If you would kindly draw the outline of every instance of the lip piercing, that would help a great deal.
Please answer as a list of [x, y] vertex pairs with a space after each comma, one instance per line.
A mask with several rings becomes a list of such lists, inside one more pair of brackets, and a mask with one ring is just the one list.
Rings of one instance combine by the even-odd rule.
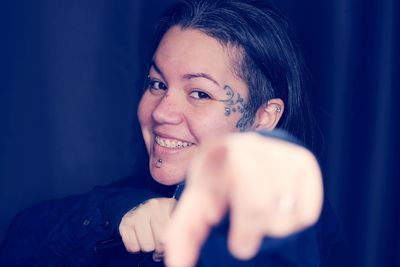
[[155, 168], [156, 167], [157, 168], [161, 168], [161, 166], [163, 162], [163, 160], [162, 159], [158, 159], [156, 162]]

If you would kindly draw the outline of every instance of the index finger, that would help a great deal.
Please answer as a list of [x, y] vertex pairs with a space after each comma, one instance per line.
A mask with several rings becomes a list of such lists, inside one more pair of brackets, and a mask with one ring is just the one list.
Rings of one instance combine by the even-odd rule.
[[226, 148], [221, 145], [215, 146], [209, 145], [204, 148], [192, 162], [186, 187], [173, 214], [166, 237], [166, 245], [165, 249], [166, 255], [166, 264], [169, 266], [193, 266], [196, 262], [199, 256], [199, 252], [213, 225], [217, 224], [222, 218], [226, 210], [227, 205], [225, 180], [221, 172], [224, 165], [223, 163], [226, 157]]
[[182, 195], [171, 220], [171, 222], [167, 229], [165, 250], [166, 254], [165, 261], [167, 266], [194, 266], [198, 259], [200, 250], [210, 231], [212, 226], [220, 221], [225, 211], [224, 205], [215, 203], [213, 195], [208, 192], [195, 191], [187, 188]]

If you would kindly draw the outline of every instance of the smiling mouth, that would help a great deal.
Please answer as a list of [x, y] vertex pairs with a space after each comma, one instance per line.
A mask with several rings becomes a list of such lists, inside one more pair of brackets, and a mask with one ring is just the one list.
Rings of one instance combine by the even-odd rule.
[[163, 147], [172, 148], [182, 148], [189, 147], [193, 145], [193, 143], [181, 141], [173, 139], [162, 138], [158, 136], [155, 137], [155, 142], [159, 145]]

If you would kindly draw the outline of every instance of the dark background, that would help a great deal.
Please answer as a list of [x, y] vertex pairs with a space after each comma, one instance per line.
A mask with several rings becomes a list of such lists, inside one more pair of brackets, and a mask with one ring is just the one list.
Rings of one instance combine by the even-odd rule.
[[[144, 159], [138, 151], [141, 137], [137, 130], [136, 105], [141, 93], [141, 82], [146, 56], [150, 48], [153, 25], [162, 10], [173, 1], [137, 0], [1, 0], [0, 8], [0, 240], [16, 212], [38, 201], [87, 191], [95, 185], [109, 183], [134, 172], [134, 163]], [[317, 150], [325, 178], [326, 192], [341, 220], [358, 266], [400, 266], [400, 234], [399, 157], [399, 103], [399, 0], [275, 0], [276, 6], [292, 21], [312, 76], [311, 98], [313, 110], [324, 140]]]

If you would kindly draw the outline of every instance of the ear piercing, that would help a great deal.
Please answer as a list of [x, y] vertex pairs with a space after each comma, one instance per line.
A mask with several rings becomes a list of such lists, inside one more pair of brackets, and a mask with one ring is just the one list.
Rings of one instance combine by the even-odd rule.
[[161, 168], [163, 161], [161, 158], [157, 160], [155, 166], [157, 168]]
[[272, 104], [271, 102], [267, 102], [266, 107], [266, 109], [270, 109], [270, 108], [274, 109], [276, 113], [280, 113], [282, 111], [282, 107], [281, 106], [276, 104]]

